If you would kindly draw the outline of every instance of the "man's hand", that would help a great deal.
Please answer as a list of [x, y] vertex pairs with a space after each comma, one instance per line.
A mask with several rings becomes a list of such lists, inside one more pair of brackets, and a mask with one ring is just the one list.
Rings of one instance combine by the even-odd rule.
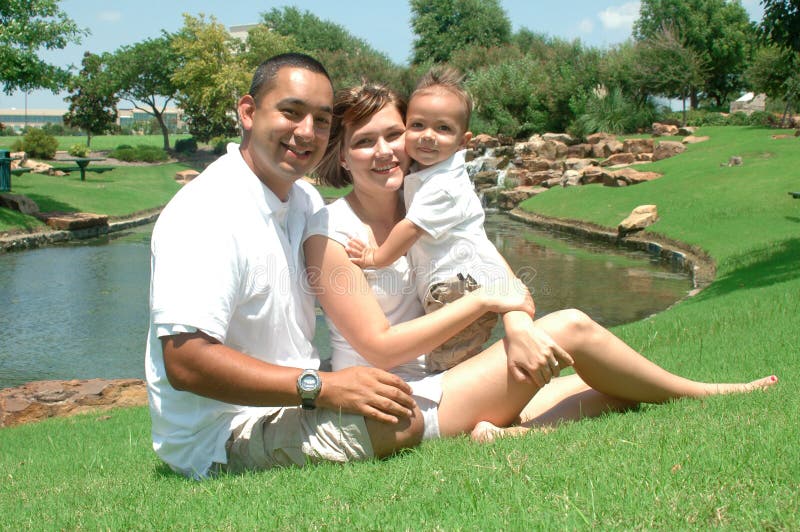
[[356, 366], [333, 372], [321, 373], [322, 387], [316, 402], [319, 407], [356, 414], [385, 423], [396, 424], [403, 418], [411, 417], [415, 403], [411, 395], [411, 387], [398, 376], [379, 369], [361, 366]]
[[375, 248], [370, 247], [357, 238], [354, 238], [349, 240], [345, 248], [352, 263], [361, 268], [369, 268], [375, 266], [374, 256]]
[[508, 361], [509, 372], [515, 380], [520, 382], [528, 380], [541, 388], [553, 378], [559, 375], [561, 369], [574, 364], [572, 357], [565, 351], [543, 330], [535, 326], [531, 319], [523, 315], [519, 315], [503, 321], [506, 326], [506, 336], [504, 340]]

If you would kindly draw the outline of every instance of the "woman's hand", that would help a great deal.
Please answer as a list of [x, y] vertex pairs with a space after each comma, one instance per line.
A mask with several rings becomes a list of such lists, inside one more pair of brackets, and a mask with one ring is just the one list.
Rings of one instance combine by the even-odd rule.
[[517, 315], [504, 320], [506, 331], [504, 342], [507, 355], [509, 372], [516, 381], [530, 381], [540, 388], [546, 384], [554, 377], [558, 376], [561, 369], [574, 364], [572, 357], [565, 351], [545, 332], [536, 326], [530, 318], [521, 315]]
[[367, 268], [375, 266], [374, 256], [375, 248], [370, 247], [360, 240], [356, 238], [352, 238], [348, 242], [345, 249], [352, 263], [361, 268]]
[[484, 299], [484, 303], [487, 307], [487, 311], [501, 314], [513, 311], [521, 311], [526, 313], [532, 318], [535, 313], [535, 305], [532, 297], [527, 287], [522, 281], [515, 277], [508, 277], [508, 278], [480, 287], [471, 293]]
[[411, 387], [398, 376], [379, 369], [362, 366], [354, 366], [339, 371], [321, 373], [322, 387], [316, 402], [319, 407], [356, 414], [385, 423], [396, 424], [403, 418], [411, 417], [415, 402], [411, 396]]

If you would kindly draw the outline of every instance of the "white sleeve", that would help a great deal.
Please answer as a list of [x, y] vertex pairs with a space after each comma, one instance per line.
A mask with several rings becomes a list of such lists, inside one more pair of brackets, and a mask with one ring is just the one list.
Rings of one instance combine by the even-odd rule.
[[423, 186], [415, 195], [406, 214], [406, 218], [434, 238], [438, 238], [463, 221], [463, 216], [457, 199], [444, 189], [427, 190]]

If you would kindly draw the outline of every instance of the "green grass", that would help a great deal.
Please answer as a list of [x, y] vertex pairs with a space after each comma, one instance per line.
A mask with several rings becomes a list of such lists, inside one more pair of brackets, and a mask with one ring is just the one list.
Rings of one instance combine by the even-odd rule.
[[[80, 172], [76, 171], [62, 177], [27, 173], [19, 176], [12, 176], [12, 193], [25, 195], [34, 200], [42, 211], [88, 212], [120, 216], [165, 205], [180, 187], [174, 180], [175, 173], [188, 167], [182, 164], [167, 164], [165, 165], [117, 167], [110, 171], [95, 174], [88, 166], [86, 181], [80, 181]], [[38, 219], [11, 210], [0, 208], [0, 232], [15, 229], [34, 229], [44, 226]]]
[[[105, 135], [92, 137], [91, 144], [92, 151], [109, 151], [122, 144], [134, 146], [143, 145], [159, 147], [163, 147], [163, 135]], [[86, 144], [86, 136], [58, 136], [55, 138], [59, 141], [58, 150], [66, 151], [71, 146], [75, 144]], [[4, 136], [0, 138], [0, 149], [10, 149], [15, 140], [23, 138], [21, 136], [11, 137]], [[170, 134], [170, 146], [174, 146], [174, 144], [177, 140], [190, 137], [188, 134]]]
[[[726, 381], [778, 374], [782, 381], [769, 392], [671, 403], [564, 425], [554, 432], [479, 446], [463, 438], [432, 442], [387, 461], [270, 471], [195, 483], [171, 474], [150, 449], [149, 418], [144, 407], [0, 429], [0, 529], [307, 529], [400, 530], [701, 529], [719, 527], [736, 530], [800, 528], [800, 449], [798, 431], [800, 361], [797, 337], [800, 300], [800, 203], [785, 194], [800, 185], [797, 162], [798, 141], [771, 141], [772, 131], [743, 128], [703, 128], [712, 141], [692, 146], [678, 158], [657, 163], [666, 176], [653, 182], [620, 189], [589, 187], [551, 190], [524, 204], [529, 210], [613, 226], [639, 203], [657, 203], [662, 218], [652, 230], [708, 249], [720, 263], [717, 280], [700, 295], [650, 319], [614, 329], [618, 335], [668, 369], [695, 379]], [[719, 167], [733, 154], [745, 159], [743, 168]]]

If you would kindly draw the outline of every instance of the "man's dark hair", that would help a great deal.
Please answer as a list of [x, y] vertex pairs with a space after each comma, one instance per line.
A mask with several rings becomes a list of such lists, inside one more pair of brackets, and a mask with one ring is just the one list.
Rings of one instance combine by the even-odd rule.
[[299, 68], [305, 69], [315, 73], [324, 75], [330, 83], [331, 78], [322, 64], [315, 59], [307, 55], [299, 53], [286, 53], [271, 57], [260, 64], [256, 70], [253, 77], [249, 93], [257, 102], [261, 95], [273, 88], [275, 79], [279, 71], [284, 67]]

